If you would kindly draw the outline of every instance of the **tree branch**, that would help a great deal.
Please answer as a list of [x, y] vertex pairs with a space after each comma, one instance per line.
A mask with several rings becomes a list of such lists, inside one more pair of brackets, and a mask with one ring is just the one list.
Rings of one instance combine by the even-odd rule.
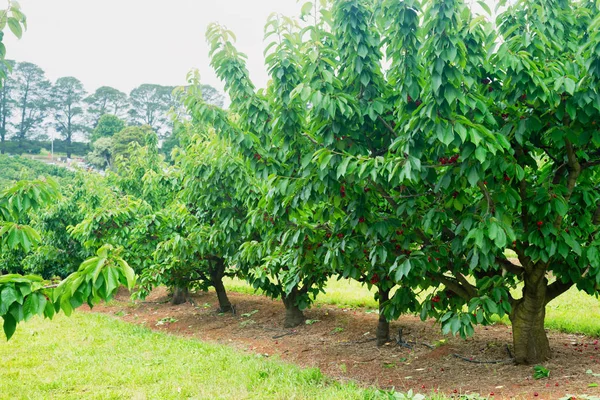
[[547, 304], [554, 299], [564, 293], [568, 290], [573, 286], [573, 282], [564, 283], [558, 279], [553, 283], [547, 286], [545, 304]]
[[492, 214], [493, 216], [495, 213], [495, 205], [492, 199], [488, 190], [483, 182], [479, 181], [477, 185], [480, 189], [484, 195], [486, 199], [488, 208], [488, 213]]
[[377, 117], [379, 121], [383, 123], [386, 128], [395, 136], [393, 137], [398, 137], [398, 135], [395, 131], [392, 126], [387, 123], [379, 114]]
[[438, 281], [451, 290], [466, 301], [470, 301], [474, 296], [471, 296], [460, 283], [453, 279], [442, 274], [431, 274], [432, 278]]
[[519, 266], [514, 264], [508, 260], [503, 258], [497, 257], [496, 258], [496, 262], [504, 268], [505, 270], [518, 276], [523, 276], [521, 275], [525, 272], [523, 268]]
[[583, 169], [595, 166], [600, 165], [600, 160], [593, 160], [595, 161], [591, 161], [585, 162], [581, 164], [581, 168]]
[[397, 202], [393, 199], [381, 185], [375, 182], [371, 179], [368, 179], [371, 183], [377, 190], [384, 199], [393, 207], [397, 209], [399, 206]]

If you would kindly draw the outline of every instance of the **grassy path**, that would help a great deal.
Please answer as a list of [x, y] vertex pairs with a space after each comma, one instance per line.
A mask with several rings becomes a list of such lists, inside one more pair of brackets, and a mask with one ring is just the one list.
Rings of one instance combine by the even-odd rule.
[[122, 322], [105, 315], [76, 313], [70, 319], [60, 315], [53, 322], [36, 319], [21, 325], [12, 341], [0, 341], [0, 399], [254, 399], [372, 399], [375, 395], [350, 384], [341, 384], [329, 381], [316, 369], [303, 369], [259, 356], [240, 353], [230, 348], [162, 334]]

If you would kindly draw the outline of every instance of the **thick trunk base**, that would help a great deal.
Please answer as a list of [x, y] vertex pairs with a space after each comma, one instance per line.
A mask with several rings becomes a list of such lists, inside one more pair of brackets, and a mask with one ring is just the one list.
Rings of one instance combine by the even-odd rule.
[[383, 310], [383, 306], [385, 302], [389, 301], [389, 290], [384, 290], [379, 288], [378, 298], [379, 304], [379, 316], [377, 329], [376, 334], [377, 342], [377, 346], [382, 346], [390, 341], [390, 325], [384, 315]]
[[286, 307], [286, 311], [285, 315], [284, 326], [286, 328], [291, 328], [296, 327], [304, 323], [305, 319], [304, 313], [297, 306], [293, 306], [289, 308]]
[[286, 309], [284, 324], [284, 328], [291, 328], [296, 327], [300, 325], [305, 322], [305, 317], [303, 311], [298, 307], [297, 303], [299, 292], [297, 288], [294, 288], [288, 295], [284, 295], [282, 299]]
[[530, 276], [526, 275], [524, 280], [523, 297], [514, 303], [510, 318], [512, 325], [514, 351], [516, 363], [530, 365], [544, 362], [550, 358], [551, 354], [551, 350], [544, 326], [547, 285], [547, 280], [543, 275], [539, 276]]
[[180, 287], [175, 287], [173, 293], [172, 297], [171, 302], [174, 305], [178, 305], [188, 302], [189, 292], [187, 287], [184, 288]]
[[544, 326], [545, 309], [540, 312], [534, 313], [527, 310], [523, 307], [523, 303], [520, 303], [515, 309], [511, 316], [515, 360], [517, 364], [524, 364], [528, 365], [541, 363], [549, 359], [551, 355], [551, 350]]

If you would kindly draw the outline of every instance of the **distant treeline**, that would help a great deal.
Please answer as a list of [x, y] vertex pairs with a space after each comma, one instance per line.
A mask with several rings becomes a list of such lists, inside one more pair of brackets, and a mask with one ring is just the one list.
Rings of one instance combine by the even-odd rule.
[[[16, 152], [21, 153], [36, 149], [25, 147], [26, 142], [34, 140], [48, 140], [53, 132], [66, 143], [66, 148], [62, 150], [69, 156], [78, 152], [74, 143], [75, 138], [89, 138], [104, 115], [116, 116], [128, 126], [149, 126], [164, 141], [173, 134], [173, 125], [171, 115], [185, 115], [176, 87], [151, 84], [143, 84], [135, 88], [128, 94], [122, 92], [115, 88], [104, 86], [97, 89], [92, 94], [86, 91], [81, 81], [74, 77], [62, 77], [53, 82], [47, 79], [43, 69], [33, 63], [8, 61], [0, 66], [0, 78], [2, 82], [0, 89], [0, 153], [8, 152], [15, 153], [14, 147], [9, 151], [7, 140], [19, 142]], [[208, 85], [201, 85], [202, 95], [206, 102], [218, 106], [222, 106], [225, 98], [219, 91]]]
[[[50, 152], [52, 149], [52, 144], [50, 141], [30, 140], [25, 140], [21, 142], [9, 140], [4, 143], [4, 148], [6, 153], [15, 155], [24, 154], [40, 154], [44, 150]], [[91, 149], [90, 143], [76, 142], [72, 142], [70, 148], [72, 156], [85, 156]], [[54, 153], [67, 153], [67, 142], [64, 140], [54, 140]]]

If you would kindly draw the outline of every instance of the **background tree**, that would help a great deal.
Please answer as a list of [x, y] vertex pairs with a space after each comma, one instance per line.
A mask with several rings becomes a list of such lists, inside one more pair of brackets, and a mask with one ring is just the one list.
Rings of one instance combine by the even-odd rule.
[[112, 137], [102, 137], [93, 142], [92, 151], [86, 155], [86, 161], [95, 167], [103, 170], [111, 167], [113, 159], [114, 149], [114, 142]]
[[11, 76], [13, 67], [14, 69], [15, 61], [6, 60], [2, 63], [0, 63], [0, 70], [1, 84], [0, 91], [0, 154], [5, 154], [5, 142], [8, 132], [8, 126], [10, 125], [10, 121], [14, 113], [14, 101], [12, 97], [12, 93], [14, 86]]
[[151, 84], [143, 84], [132, 90], [130, 94], [130, 108], [128, 112], [131, 123], [135, 125], [149, 125], [159, 136], [164, 135], [169, 121], [168, 113], [174, 103], [174, 98], [172, 94], [174, 87]]
[[125, 122], [115, 115], [111, 114], [103, 114], [100, 118], [90, 137], [91, 142], [94, 142], [100, 138], [108, 138], [113, 137], [117, 133], [121, 131], [125, 128]]
[[118, 117], [124, 117], [128, 106], [128, 98], [126, 94], [114, 88], [107, 86], [102, 86], [84, 100], [87, 105], [86, 112], [90, 120], [91, 120], [92, 128], [95, 128], [103, 115], [108, 114], [114, 115]]
[[16, 65], [13, 73], [15, 85], [14, 89], [15, 111], [18, 116], [15, 135], [14, 135], [19, 142], [21, 147], [24, 140], [30, 137], [35, 133], [40, 132], [44, 126], [44, 122], [50, 110], [51, 100], [51, 84], [45, 77], [45, 73], [41, 68], [34, 64], [26, 62], [21, 62]]
[[151, 127], [147, 125], [141, 126], [131, 126], [127, 127], [113, 136], [113, 162], [121, 158], [128, 158], [130, 153], [131, 144], [136, 143], [142, 147], [150, 140], [155, 140], [156, 134]]
[[83, 124], [83, 113], [82, 102], [86, 93], [81, 82], [77, 79], [73, 77], [63, 77], [58, 79], [52, 89], [52, 106], [57, 130], [65, 139], [67, 146], [67, 157], [71, 158], [71, 143], [73, 139], [73, 135], [79, 132], [83, 132], [85, 128]]
[[224, 95], [219, 91], [210, 85], [203, 84], [200, 86], [200, 90], [202, 98], [207, 104], [213, 105], [217, 107], [223, 108], [225, 101]]

